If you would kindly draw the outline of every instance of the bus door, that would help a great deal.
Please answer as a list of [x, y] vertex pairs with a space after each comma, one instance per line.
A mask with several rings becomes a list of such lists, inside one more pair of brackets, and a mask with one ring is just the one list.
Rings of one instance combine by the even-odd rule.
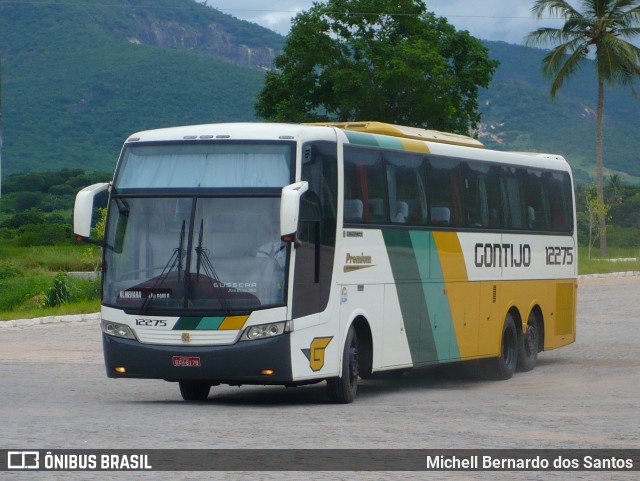
[[317, 315], [326, 310], [330, 294], [335, 252], [336, 229], [337, 175], [336, 143], [330, 142], [313, 142], [303, 145], [302, 180], [307, 181], [309, 185], [308, 191], [304, 193], [301, 200], [298, 244], [296, 249], [293, 286], [292, 319], [308, 316]]

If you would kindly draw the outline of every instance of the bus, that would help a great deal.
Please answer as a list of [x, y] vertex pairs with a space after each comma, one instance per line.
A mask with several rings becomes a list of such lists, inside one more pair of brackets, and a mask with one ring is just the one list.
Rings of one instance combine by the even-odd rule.
[[539, 352], [558, 348], [575, 341], [577, 270], [576, 218], [572, 175], [568, 163], [559, 155], [494, 151], [470, 137], [378, 122], [350, 122], [321, 124], [228, 123], [167, 128], [136, 133], [125, 141], [111, 182], [92, 185], [77, 193], [73, 228], [79, 239], [90, 239], [94, 196], [108, 190], [108, 206], [103, 240], [101, 329], [106, 373], [109, 378], [148, 378], [177, 382], [184, 401], [205, 401], [212, 386], [251, 384], [297, 386], [325, 381], [330, 402], [352, 403], [361, 380], [386, 371], [396, 373], [420, 366], [476, 360], [490, 378], [503, 379], [535, 367]]

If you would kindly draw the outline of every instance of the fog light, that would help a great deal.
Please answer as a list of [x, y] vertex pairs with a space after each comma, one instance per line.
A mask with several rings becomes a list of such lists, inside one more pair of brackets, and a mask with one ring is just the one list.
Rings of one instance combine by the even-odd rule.
[[263, 375], [269, 376], [274, 374], [274, 370], [270, 369], [264, 369], [259, 372]]
[[124, 367], [115, 367], [114, 370], [115, 371], [121, 374], [127, 373], [126, 372], [126, 368]]

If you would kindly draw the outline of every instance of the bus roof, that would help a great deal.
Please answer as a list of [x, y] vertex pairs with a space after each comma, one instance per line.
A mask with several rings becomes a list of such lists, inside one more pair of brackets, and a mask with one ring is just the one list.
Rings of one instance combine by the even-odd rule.
[[374, 121], [364, 121], [360, 122], [313, 123], [306, 125], [312, 125], [331, 126], [346, 130], [397, 137], [469, 147], [484, 148], [484, 145], [476, 139], [468, 136], [425, 129], [407, 126], [391, 124]]
[[[238, 140], [293, 140], [297, 141], [318, 140], [335, 141], [336, 130], [346, 133], [350, 131], [377, 139], [391, 138], [398, 139], [405, 150], [427, 151], [437, 155], [492, 161], [512, 163], [516, 165], [537, 166], [564, 170], [568, 169], [568, 164], [562, 156], [553, 154], [528, 152], [500, 151], [485, 149], [483, 144], [477, 140], [466, 136], [418, 128], [372, 121], [361, 122], [339, 122], [296, 124], [258, 122], [205, 124], [165, 128], [143, 131], [131, 135], [127, 140], [127, 144], [147, 142], [215, 140], [221, 139]], [[374, 140], [372, 144], [388, 144]]]
[[[239, 122], [241, 123], [220, 123], [182, 126], [157, 129], [138, 132], [132, 135], [127, 139], [127, 143], [138, 142], [150, 142], [194, 140], [215, 140], [219, 139], [240, 140], [300, 140], [312, 135], [317, 138], [322, 137], [322, 140], [335, 140], [335, 133], [333, 129], [324, 129], [314, 128], [307, 125], [278, 123]], [[313, 129], [314, 133], [310, 133]]]

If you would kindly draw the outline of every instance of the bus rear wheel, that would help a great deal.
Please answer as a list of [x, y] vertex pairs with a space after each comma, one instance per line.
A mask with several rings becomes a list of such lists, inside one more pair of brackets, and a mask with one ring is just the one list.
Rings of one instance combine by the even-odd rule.
[[211, 386], [209, 384], [193, 382], [179, 382], [179, 387], [182, 398], [186, 401], [203, 401], [208, 398]]
[[341, 377], [331, 378], [327, 379], [327, 386], [329, 397], [331, 402], [345, 404], [354, 402], [357, 392], [357, 384], [359, 373], [359, 360], [357, 336], [354, 327], [351, 326], [348, 333], [343, 352], [342, 360]]
[[536, 364], [539, 350], [540, 336], [540, 331], [538, 325], [538, 321], [533, 311], [529, 316], [526, 331], [520, 336], [520, 340], [518, 352], [518, 356], [517, 371], [524, 372], [534, 369]]
[[487, 367], [488, 369], [487, 376], [492, 379], [499, 380], [506, 380], [511, 378], [515, 371], [518, 359], [518, 335], [516, 329], [514, 320], [512, 314], [508, 313], [504, 321], [501, 339], [501, 347], [499, 356], [488, 361]]

